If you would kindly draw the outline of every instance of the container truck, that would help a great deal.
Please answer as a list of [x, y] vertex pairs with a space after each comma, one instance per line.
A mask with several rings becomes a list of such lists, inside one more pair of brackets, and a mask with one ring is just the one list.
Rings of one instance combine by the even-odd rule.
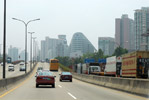
[[77, 69], [76, 70], [78, 74], [82, 74], [82, 64], [80, 63], [78, 64], [77, 65]]
[[101, 71], [101, 66], [100, 68], [99, 63], [86, 63], [82, 65], [82, 73], [85, 74], [89, 74], [100, 75], [104, 75], [104, 72]]
[[83, 65], [82, 63], [82, 73], [84, 74], [88, 74], [89, 63], [88, 65], [88, 63], [84, 63]]
[[127, 77], [142, 78], [146, 78], [148, 77], [149, 63], [149, 51], [135, 51], [137, 52], [133, 52], [126, 54], [122, 55], [122, 77]]
[[111, 56], [113, 57], [108, 57], [106, 60], [106, 64], [104, 72], [105, 77], [106, 76], [121, 76], [121, 61], [122, 63], [121, 57]]

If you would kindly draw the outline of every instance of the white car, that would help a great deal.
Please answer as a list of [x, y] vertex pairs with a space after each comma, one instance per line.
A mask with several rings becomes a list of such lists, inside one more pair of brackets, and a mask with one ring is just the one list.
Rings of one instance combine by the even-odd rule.
[[8, 66], [8, 71], [14, 71], [14, 69], [15, 69], [13, 64], [12, 64]]
[[20, 62], [20, 66], [24, 65], [25, 63], [24, 62]]

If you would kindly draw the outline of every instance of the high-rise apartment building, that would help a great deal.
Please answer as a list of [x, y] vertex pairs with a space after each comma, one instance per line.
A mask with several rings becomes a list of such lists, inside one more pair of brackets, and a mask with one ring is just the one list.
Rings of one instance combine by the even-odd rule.
[[86, 53], [92, 53], [97, 50], [95, 48], [91, 43], [83, 34], [84, 33], [78, 32], [73, 35], [69, 48], [70, 56], [71, 57], [77, 57], [81, 56]]
[[98, 50], [101, 49], [104, 53], [104, 55], [112, 55], [114, 52], [114, 48], [115, 44], [114, 40], [115, 42], [114, 38], [110, 37], [99, 37], [98, 40]]
[[18, 48], [10, 46], [10, 48], [8, 50], [8, 56], [11, 57], [12, 61], [17, 61], [19, 56], [18, 55]]
[[45, 60], [45, 54], [46, 56], [45, 51], [45, 40], [42, 40], [41, 43], [41, 60]]
[[148, 42], [149, 38], [147, 37], [142, 36], [143, 33], [144, 35], [147, 31], [148, 29], [149, 31], [149, 7], [143, 7], [140, 9], [135, 10], [134, 17], [135, 27], [134, 28], [135, 32], [134, 30], [135, 34], [135, 46], [136, 50], [149, 50], [149, 45], [148, 47], [149, 41]]
[[[20, 52], [19, 56], [19, 60], [24, 60], [25, 62], [25, 50], [24, 50]], [[27, 52], [27, 54], [27, 62], [29, 57], [28, 54]]]
[[68, 47], [66, 37], [66, 35], [60, 35], [59, 34], [58, 39], [46, 37], [44, 41], [43, 39], [41, 42], [41, 60], [52, 59], [58, 56], [63, 56], [61, 57], [65, 56], [68, 56], [69, 54], [68, 55], [69, 51], [68, 53]]
[[67, 43], [66, 35], [58, 35], [58, 39], [62, 41], [61, 43], [57, 45], [57, 50], [56, 48], [57, 51], [57, 55], [59, 56], [63, 56], [61, 57], [65, 56], [69, 56], [69, 51]]
[[135, 40], [134, 33], [134, 21], [132, 19], [128, 18], [128, 15], [127, 14], [123, 14], [121, 18], [116, 18], [115, 21], [115, 41], [116, 47], [121, 46], [119, 47], [125, 48], [130, 51], [133, 51], [135, 49], [134, 40]]

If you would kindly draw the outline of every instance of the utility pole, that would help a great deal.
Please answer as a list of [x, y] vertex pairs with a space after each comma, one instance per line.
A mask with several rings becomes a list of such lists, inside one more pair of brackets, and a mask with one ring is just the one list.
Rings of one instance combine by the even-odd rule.
[[25, 26], [25, 73], [27, 73], [27, 32], [28, 24], [31, 22], [41, 20], [39, 18], [37, 19], [31, 20], [27, 22], [24, 21], [16, 18], [11, 18], [14, 20], [16, 20], [22, 22]]
[[36, 33], [34, 32], [27, 32], [31, 35], [30, 48], [30, 71], [32, 68], [32, 34]]
[[3, 33], [4, 31], [3, 38], [3, 77], [5, 80], [5, 72], [6, 62], [5, 64], [6, 60], [5, 62], [6, 58], [6, 0], [4, 0], [4, 26]]
[[35, 41], [36, 37], [32, 37], [33, 41], [33, 53], [34, 51], [33, 56], [33, 63], [34, 65], [35, 55], [35, 48], [36, 50], [35, 45]]

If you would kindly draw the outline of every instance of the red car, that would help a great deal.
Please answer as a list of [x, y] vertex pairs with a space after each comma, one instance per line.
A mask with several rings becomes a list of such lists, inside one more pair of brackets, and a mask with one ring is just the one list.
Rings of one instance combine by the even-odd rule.
[[57, 76], [53, 76], [53, 73], [49, 71], [41, 71], [37, 73], [39, 74], [35, 76], [36, 78], [36, 88], [40, 86], [38, 85], [52, 85], [53, 88], [55, 88], [55, 77]]
[[60, 75], [60, 79], [59, 80], [61, 81], [66, 80], [70, 80], [68, 81], [72, 82], [72, 74], [69, 72], [62, 72]]

